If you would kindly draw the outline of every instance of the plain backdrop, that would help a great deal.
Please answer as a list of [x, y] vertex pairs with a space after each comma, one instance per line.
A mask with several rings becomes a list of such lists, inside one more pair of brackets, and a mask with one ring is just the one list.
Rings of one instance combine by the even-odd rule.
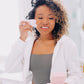
[[18, 9], [17, 5], [18, 7], [17, 0], [0, 0], [0, 56], [4, 56], [8, 55], [8, 54], [10, 50], [10, 48], [16, 39], [17, 39], [19, 35], [18, 31], [19, 33], [18, 29], [19, 19]]
[[19, 24], [21, 20], [24, 20], [24, 18], [28, 13], [28, 12], [31, 8], [30, 0], [0, 0], [0, 56], [8, 56], [9, 53], [11, 49], [11, 47], [14, 43], [19, 37]]

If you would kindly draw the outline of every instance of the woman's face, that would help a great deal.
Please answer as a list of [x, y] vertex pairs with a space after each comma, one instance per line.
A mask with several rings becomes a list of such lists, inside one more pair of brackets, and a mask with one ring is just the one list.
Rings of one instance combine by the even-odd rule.
[[42, 35], [53, 34], [51, 33], [55, 26], [55, 16], [51, 9], [45, 5], [41, 5], [43, 6], [40, 6], [36, 9], [35, 16], [37, 27], [38, 32], [39, 30], [40, 35]]

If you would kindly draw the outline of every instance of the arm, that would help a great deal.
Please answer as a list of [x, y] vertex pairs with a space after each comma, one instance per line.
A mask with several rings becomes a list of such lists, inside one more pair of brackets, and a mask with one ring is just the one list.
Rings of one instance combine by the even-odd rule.
[[[23, 60], [24, 52], [26, 44], [26, 42], [25, 41], [28, 36], [28, 31], [31, 31], [32, 26], [27, 22], [25, 21], [21, 21], [19, 26], [20, 34], [20, 39], [18, 39], [14, 46], [12, 48], [11, 52], [8, 57], [6, 65], [6, 70], [7, 72], [12, 71], [12, 72], [15, 71], [19, 71], [23, 69]], [[18, 66], [19, 66], [19, 67], [18, 68]]]
[[[6, 61], [6, 71], [9, 72], [14, 72], [21, 71], [23, 68], [23, 57], [26, 44], [26, 43], [19, 39], [18, 39], [14, 45], [13, 45], [10, 53]], [[18, 68], [18, 66], [19, 66], [19, 67]]]

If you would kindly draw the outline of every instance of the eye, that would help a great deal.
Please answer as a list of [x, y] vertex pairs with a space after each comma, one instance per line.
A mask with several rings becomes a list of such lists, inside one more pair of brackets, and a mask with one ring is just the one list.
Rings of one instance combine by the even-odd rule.
[[38, 17], [38, 19], [43, 19], [43, 17]]
[[51, 17], [48, 19], [52, 20], [55, 18]]

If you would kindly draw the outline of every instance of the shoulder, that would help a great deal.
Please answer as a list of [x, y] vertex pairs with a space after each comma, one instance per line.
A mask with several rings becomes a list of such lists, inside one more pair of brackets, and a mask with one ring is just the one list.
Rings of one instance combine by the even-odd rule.
[[76, 58], [74, 57], [78, 57], [79, 53], [78, 48], [75, 42], [69, 37], [65, 35], [59, 40], [62, 41], [61, 47], [65, 55], [66, 60], [69, 59], [75, 58], [74, 59]]
[[77, 47], [76, 44], [69, 36], [63, 35], [60, 40], [59, 42], [66, 48], [76, 48]]

